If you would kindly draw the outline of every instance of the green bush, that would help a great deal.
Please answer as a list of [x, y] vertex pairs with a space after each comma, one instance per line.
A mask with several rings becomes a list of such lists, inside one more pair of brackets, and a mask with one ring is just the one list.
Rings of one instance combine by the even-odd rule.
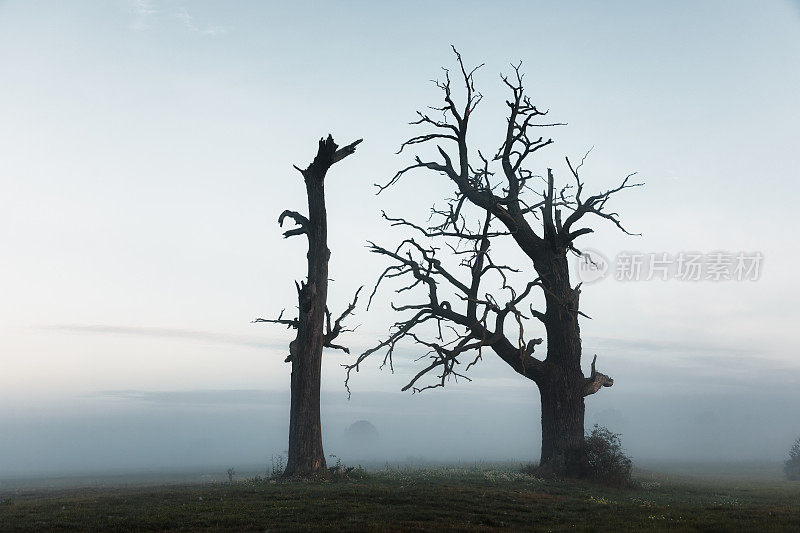
[[785, 462], [784, 469], [787, 479], [796, 481], [800, 481], [800, 438], [798, 438], [793, 445], [790, 451], [790, 458]]
[[586, 465], [586, 477], [597, 482], [613, 486], [628, 486], [632, 484], [632, 460], [625, 454], [621, 444], [620, 434], [613, 433], [608, 429], [596, 424], [589, 435], [585, 439]]

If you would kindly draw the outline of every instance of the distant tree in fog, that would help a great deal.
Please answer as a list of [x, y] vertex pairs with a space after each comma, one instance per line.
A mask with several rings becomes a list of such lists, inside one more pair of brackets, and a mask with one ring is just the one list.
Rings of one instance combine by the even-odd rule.
[[373, 444], [378, 440], [379, 436], [377, 428], [370, 422], [366, 420], [359, 420], [350, 425], [345, 431], [345, 436], [349, 444], [361, 446]]
[[786, 476], [790, 480], [800, 481], [800, 438], [798, 438], [793, 445], [790, 451], [790, 458], [785, 462], [784, 469]]

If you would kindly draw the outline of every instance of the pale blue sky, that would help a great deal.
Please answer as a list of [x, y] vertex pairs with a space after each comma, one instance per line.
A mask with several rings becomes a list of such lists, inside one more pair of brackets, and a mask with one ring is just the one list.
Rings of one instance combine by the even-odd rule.
[[[428, 81], [454, 62], [448, 46], [457, 45], [468, 64], [486, 63], [475, 80], [484, 95], [470, 138], [486, 152], [496, 149], [504, 125], [501, 74], [522, 59], [529, 93], [567, 127], [552, 132], [557, 141], [539, 161], [564, 176], [563, 155], [578, 157], [595, 146], [584, 172], [590, 188], [604, 188], [636, 170], [648, 186], [620, 196], [613, 206], [641, 237], [627, 237], [606, 226], [583, 245], [605, 252], [761, 251], [765, 258], [761, 280], [749, 283], [603, 282], [585, 288], [583, 309], [595, 319], [583, 323], [585, 351], [597, 352], [616, 385], [588, 402], [615, 406], [614, 399], [675, 392], [757, 390], [798, 385], [796, 240], [800, 125], [800, 10], [796, 2], [354, 2], [350, 3], [122, 1], [100, 2], [0, 1], [0, 316], [0, 411], [18, 415], [70, 404], [98, 391], [288, 390], [289, 367], [281, 361], [292, 332], [248, 322], [294, 305], [294, 281], [304, 272], [304, 241], [282, 239], [275, 220], [283, 208], [305, 210], [304, 188], [291, 164], [308, 164], [319, 137], [331, 132], [340, 143], [365, 138], [357, 154], [334, 168], [328, 179], [333, 309], [341, 307], [359, 283], [372, 283], [383, 265], [362, 247], [368, 238], [390, 244], [401, 235], [382, 224], [378, 213], [422, 215], [451, 188], [438, 176], [415, 174], [377, 198], [373, 186], [407, 164], [412, 154], [393, 155], [401, 141], [418, 131], [407, 125], [418, 108], [438, 103], [439, 94]], [[487, 356], [461, 391], [524, 390], [533, 387]], [[373, 343], [395, 318], [383, 303], [355, 318], [363, 326], [345, 341], [357, 351]], [[398, 390], [415, 366], [400, 358], [396, 375], [376, 371], [377, 360], [355, 378], [353, 391]], [[325, 363], [324, 389], [343, 395], [339, 353]]]

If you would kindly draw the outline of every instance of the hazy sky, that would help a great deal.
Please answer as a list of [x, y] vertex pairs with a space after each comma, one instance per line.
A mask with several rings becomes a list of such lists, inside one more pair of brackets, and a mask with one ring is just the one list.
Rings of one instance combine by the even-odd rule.
[[[566, 127], [550, 131], [558, 141], [535, 164], [565, 178], [564, 155], [578, 158], [594, 146], [583, 172], [589, 189], [600, 191], [634, 170], [647, 187], [621, 193], [612, 206], [639, 237], [628, 237], [603, 224], [581, 243], [611, 258], [624, 251], [663, 253], [759, 252], [764, 257], [758, 281], [619, 281], [608, 279], [586, 286], [582, 294], [584, 351], [595, 354], [616, 385], [588, 399], [589, 418], [623, 426], [636, 454], [709, 456], [706, 440], [725, 434], [736, 440], [739, 409], [773, 410], [759, 422], [773, 435], [768, 452], [776, 457], [800, 431], [800, 357], [797, 353], [799, 253], [796, 244], [800, 120], [800, 5], [796, 2], [338, 2], [91, 1], [87, 2], [0, 1], [0, 245], [0, 421], [18, 430], [0, 437], [0, 472], [34, 462], [31, 443], [65, 439], [73, 445], [51, 457], [53, 467], [71, 462], [78, 468], [190, 460], [156, 437], [168, 428], [173, 442], [235, 419], [270, 428], [269, 444], [284, 440], [289, 369], [283, 360], [292, 332], [249, 321], [294, 307], [294, 280], [304, 276], [305, 241], [282, 239], [275, 219], [286, 208], [305, 211], [304, 186], [291, 164], [308, 165], [319, 137], [331, 132], [341, 144], [364, 137], [357, 154], [333, 168], [327, 180], [331, 259], [331, 308], [340, 309], [359, 285], [373, 283], [384, 264], [363, 248], [368, 239], [390, 245], [405, 235], [381, 222], [380, 211], [422, 217], [453, 188], [438, 175], [415, 174], [378, 197], [373, 186], [409, 163], [413, 153], [394, 155], [400, 142], [419, 131], [408, 125], [417, 109], [439, 103], [440, 95], [429, 81], [454, 64], [450, 43], [458, 47], [468, 64], [484, 63], [475, 80], [484, 96], [470, 134], [475, 147], [491, 153], [499, 145], [505, 121], [501, 75], [522, 59], [528, 93]], [[520, 436], [512, 448], [490, 439], [463, 456], [517, 456], [538, 449], [538, 397], [534, 386], [488, 355], [473, 371], [475, 382], [416, 396], [396, 394], [417, 366], [410, 359], [420, 353], [409, 347], [398, 354], [394, 375], [377, 369], [377, 357], [353, 379], [353, 401], [344, 401], [342, 353], [327, 354], [323, 382], [330, 405], [327, 431], [334, 441], [347, 423], [366, 416], [375, 421], [401, 409], [403, 432], [431, 435], [431, 413], [445, 413], [453, 436], [494, 423], [493, 433]], [[357, 311], [358, 332], [342, 340], [358, 352], [383, 337], [393, 317], [384, 290], [373, 312]], [[87, 427], [107, 437], [122, 425], [152, 444], [137, 456], [120, 444], [102, 444], [108, 461], [92, 462]], [[218, 454], [192, 456], [194, 462], [256, 457], [268, 439], [262, 431], [246, 451], [220, 444]], [[661, 413], [662, 433], [699, 435], [691, 446], [677, 437], [666, 446], [647, 421], [648, 412]], [[754, 457], [765, 444], [745, 439], [730, 448], [732, 457]], [[408, 446], [410, 456], [432, 448], [424, 442]], [[170, 417], [188, 420], [180, 431]]]

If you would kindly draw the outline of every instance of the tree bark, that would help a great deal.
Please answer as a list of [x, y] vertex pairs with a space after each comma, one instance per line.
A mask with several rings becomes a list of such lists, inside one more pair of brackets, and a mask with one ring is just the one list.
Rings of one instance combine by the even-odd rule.
[[330, 254], [327, 244], [327, 224], [324, 182], [326, 174], [331, 165], [354, 152], [358, 141], [338, 151], [332, 136], [320, 140], [317, 155], [309, 167], [301, 172], [305, 181], [309, 212], [308, 219], [304, 220], [301, 215], [292, 216], [303, 228], [308, 240], [308, 268], [306, 282], [298, 284], [298, 301], [297, 338], [290, 344], [291, 378], [291, 397], [288, 456], [284, 476], [305, 476], [328, 472], [322, 442], [320, 406], [321, 368], [323, 347], [326, 343], [324, 327], [326, 319], [328, 282], [328, 265]]
[[540, 465], [560, 475], [571, 476], [579, 476], [583, 470], [585, 461], [584, 442], [584, 400], [581, 392], [577, 393], [571, 377], [557, 369], [548, 376], [547, 381], [539, 384], [541, 407], [542, 447]]
[[537, 261], [536, 270], [541, 276], [545, 292], [546, 308], [544, 323], [547, 335], [547, 352], [544, 375], [536, 381], [540, 391], [542, 415], [542, 447], [540, 464], [561, 475], [578, 476], [584, 467], [584, 392], [586, 380], [581, 369], [581, 341], [578, 320], [579, 288], [571, 288], [566, 254], [556, 253]]

